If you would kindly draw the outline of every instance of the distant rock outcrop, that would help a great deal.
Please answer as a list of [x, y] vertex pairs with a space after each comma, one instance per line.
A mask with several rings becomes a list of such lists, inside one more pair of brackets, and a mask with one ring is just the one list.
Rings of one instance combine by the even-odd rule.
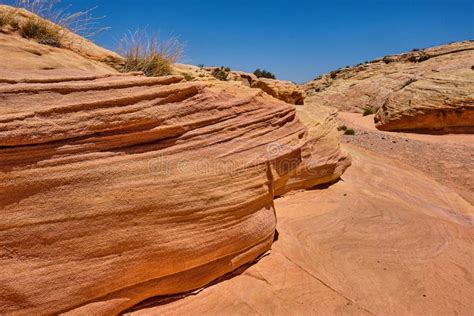
[[361, 112], [367, 108], [371, 108], [378, 112], [375, 118], [377, 127], [383, 130], [414, 130], [425, 131], [472, 132], [474, 127], [474, 41], [466, 41], [412, 52], [398, 55], [387, 56], [381, 59], [351, 67], [338, 70], [322, 76], [304, 85], [305, 90], [308, 96], [304, 102], [317, 106], [321, 105], [334, 107], [342, 111]]
[[465, 132], [470, 133], [474, 132], [474, 71], [466, 68], [464, 75], [456, 74], [449, 75], [444, 72], [441, 76], [436, 73], [418, 80], [414, 80], [398, 91], [392, 92], [375, 116], [376, 127], [382, 130], [428, 130], [450, 132]]
[[258, 88], [264, 91], [268, 94], [274, 97], [290, 104], [300, 105], [304, 104], [305, 94], [304, 90], [293, 82], [266, 78], [259, 78], [253, 74], [240, 71], [235, 71], [221, 67], [198, 67], [190, 65], [179, 64], [174, 67], [177, 74], [187, 75], [196, 80], [207, 81], [212, 81], [219, 80], [212, 75], [217, 70], [223, 76], [219, 76], [221, 81], [235, 81], [252, 88]]
[[308, 130], [297, 117], [295, 107], [274, 98], [258, 89], [251, 89], [235, 82], [213, 82], [187, 81], [178, 75], [150, 79], [139, 74], [119, 74], [112, 68], [65, 48], [54, 48], [20, 38], [15, 34], [1, 34], [0, 43], [0, 164], [0, 314], [40, 315], [72, 312], [94, 315], [117, 314], [151, 296], [174, 294], [198, 288], [254, 259], [269, 249], [273, 243], [276, 221], [272, 198], [290, 190], [306, 188], [337, 179], [350, 164], [350, 156], [341, 152], [331, 118], [320, 117], [322, 125]]
[[296, 85], [291, 82], [287, 81], [283, 81], [272, 79], [260, 78], [252, 82], [250, 86], [259, 88], [276, 98], [277, 98], [291, 104], [299, 105], [303, 105], [304, 103], [305, 94], [303, 90]]

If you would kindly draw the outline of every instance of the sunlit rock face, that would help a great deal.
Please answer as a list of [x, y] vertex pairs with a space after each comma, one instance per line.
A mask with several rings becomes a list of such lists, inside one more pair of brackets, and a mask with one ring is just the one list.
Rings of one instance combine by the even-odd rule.
[[321, 76], [303, 86], [308, 96], [304, 101], [311, 106], [329, 106], [334, 107], [342, 111], [361, 112], [365, 109], [371, 108], [377, 112], [375, 118], [376, 126], [382, 130], [417, 130], [427, 132], [435, 131], [446, 132], [472, 132], [474, 125], [474, 53], [474, 41], [465, 41], [426, 49], [398, 55], [387, 56], [381, 59], [334, 71], [329, 74]]
[[[276, 223], [273, 198], [290, 190], [305, 188], [337, 179], [350, 164], [350, 157], [340, 151], [338, 142], [332, 136], [333, 125], [329, 123], [308, 130], [297, 117], [295, 107], [272, 97], [262, 91], [227, 82], [186, 82], [182, 76], [149, 78], [136, 74], [118, 74], [110, 67], [88, 61], [66, 49], [48, 48], [43, 56], [55, 55], [52, 59], [33, 58], [27, 63], [6, 64], [0, 71], [0, 291], [0, 314], [55, 314], [69, 312], [99, 315], [119, 313], [149, 297], [178, 293], [198, 288], [254, 259], [269, 249], [272, 245]], [[29, 49], [40, 50], [44, 47], [28, 40]], [[0, 51], [7, 52], [14, 49], [0, 41]], [[21, 43], [27, 40], [9, 38], [8, 41]], [[55, 63], [50, 69], [43, 69], [47, 63]]]
[[218, 80], [238, 83], [244, 86], [261, 89], [268, 94], [289, 104], [300, 105], [304, 104], [305, 92], [302, 87], [290, 81], [281, 80], [266, 78], [259, 78], [253, 74], [240, 71], [230, 70], [230, 68], [218, 67], [201, 67], [185, 64], [176, 64], [173, 71], [177, 74], [184, 75], [192, 80], [199, 81], [218, 81]]

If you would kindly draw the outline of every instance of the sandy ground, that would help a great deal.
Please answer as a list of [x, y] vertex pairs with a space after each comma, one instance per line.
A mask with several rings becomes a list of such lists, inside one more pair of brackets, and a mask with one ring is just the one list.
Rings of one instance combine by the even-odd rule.
[[440, 184], [425, 174], [412, 167], [352, 145], [343, 145], [343, 149], [349, 151], [353, 158], [353, 164], [338, 182], [329, 187], [290, 194], [275, 200], [279, 237], [274, 244], [271, 252], [257, 263], [243, 268], [213, 285], [185, 297], [148, 300], [135, 315], [331, 315], [335, 314], [434, 315], [470, 315], [474, 309], [473, 252], [474, 232], [472, 228], [473, 207], [450, 188]]
[[440, 183], [449, 186], [454, 189], [463, 197], [472, 204], [474, 204], [474, 135], [468, 134], [430, 135], [425, 134], [386, 132], [380, 131], [375, 128], [373, 121], [373, 115], [363, 117], [360, 113], [339, 112], [338, 116], [339, 124], [353, 128], [356, 132], [355, 136], [343, 135], [343, 142], [352, 144], [408, 164], [430, 175]]

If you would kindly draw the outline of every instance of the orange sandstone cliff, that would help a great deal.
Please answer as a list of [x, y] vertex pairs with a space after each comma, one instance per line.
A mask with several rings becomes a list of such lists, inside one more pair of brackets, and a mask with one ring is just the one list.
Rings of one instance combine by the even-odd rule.
[[20, 37], [16, 32], [4, 28], [0, 33], [0, 142], [0, 314], [39, 315], [70, 312], [91, 315], [119, 313], [149, 297], [173, 294], [199, 288], [265, 253], [273, 244], [276, 221], [273, 198], [290, 190], [306, 188], [338, 179], [350, 164], [350, 156], [340, 151], [332, 114], [319, 113], [319, 123], [308, 129], [300, 122], [294, 106], [274, 98], [260, 90], [232, 83], [186, 81], [178, 75], [150, 79], [137, 73], [121, 74], [105, 63], [120, 57], [90, 43], [85, 53], [70, 47], [50, 47]]

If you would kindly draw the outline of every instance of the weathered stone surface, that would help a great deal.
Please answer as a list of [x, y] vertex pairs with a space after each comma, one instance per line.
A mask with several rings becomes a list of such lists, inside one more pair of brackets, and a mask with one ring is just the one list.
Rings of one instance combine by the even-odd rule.
[[[227, 72], [226, 81], [234, 81], [248, 87], [258, 88], [264, 91], [268, 94], [274, 97], [290, 104], [301, 105], [304, 103], [305, 93], [303, 89], [292, 82], [265, 78], [259, 78], [253, 74], [240, 71], [235, 71], [231, 70]], [[191, 65], [181, 64], [176, 64], [174, 70], [176, 74], [186, 75], [194, 80], [205, 81], [214, 81], [218, 80], [211, 73], [220, 67], [199, 67]]]
[[308, 95], [304, 103], [316, 106], [331, 106], [343, 111], [361, 112], [366, 108], [371, 108], [379, 110], [376, 117], [377, 127], [384, 130], [418, 130], [429, 131], [433, 130], [471, 132], [474, 125], [473, 117], [474, 97], [473, 88], [474, 84], [474, 41], [466, 41], [403, 54], [390, 56], [354, 67], [341, 69], [320, 77], [304, 85], [305, 90]]
[[138, 307], [131, 315], [180, 315], [195, 314], [218, 315], [349, 315], [468, 315], [472, 314], [474, 289], [471, 276], [474, 272], [472, 262], [473, 220], [474, 208], [454, 192], [415, 169], [387, 158], [351, 146], [346, 148], [354, 158], [353, 166], [345, 173], [340, 181], [326, 189], [300, 192], [275, 200], [279, 236], [270, 253], [255, 264], [196, 294], [173, 300], [169, 298], [149, 300]]
[[[111, 66], [116, 66], [123, 63], [123, 58], [117, 54], [104, 48], [98, 46], [92, 42], [63, 28], [59, 31], [60, 35], [61, 46], [66, 49], [61, 49], [61, 56], [58, 55], [58, 51], [48, 46], [43, 45], [39, 46], [30, 45], [13, 38], [8, 39], [2, 36], [1, 42], [2, 46], [8, 44], [8, 50], [0, 51], [2, 58], [14, 63], [18, 63], [25, 58], [26, 66], [30, 63], [34, 56], [28, 56], [26, 52], [36, 56], [37, 64], [39, 58], [43, 59], [42, 63], [54, 63], [47, 65], [48, 69], [54, 69], [59, 65], [69, 65], [73, 64], [84, 67], [87, 63], [90, 68], [93, 63], [94, 67], [102, 69], [102, 71], [110, 71], [110, 67], [106, 67], [93, 62], [95, 61], [107, 64]], [[20, 24], [30, 19], [38, 19], [38, 16], [26, 10], [12, 7], [0, 4], [0, 14], [13, 14], [16, 21]], [[6, 26], [0, 29], [0, 34], [5, 33], [18, 32]], [[42, 23], [55, 27], [55, 24], [47, 20], [42, 19]], [[8, 53], [13, 53], [13, 56], [8, 56]], [[15, 55], [17, 53], [22, 55]], [[82, 61], [80, 57], [83, 57]]]
[[390, 95], [375, 116], [375, 122], [378, 129], [385, 130], [427, 130], [449, 132], [474, 132], [474, 71], [466, 67], [464, 76], [454, 74], [450, 76], [444, 74], [440, 76], [436, 74], [415, 81]]
[[[14, 36], [0, 32], [0, 53], [2, 64], [2, 69], [0, 69], [3, 79], [13, 78], [32, 80], [35, 78], [35, 73], [44, 80], [48, 77], [62, 77], [78, 75], [87, 73], [89, 74], [104, 75], [117, 73], [114, 69], [104, 63], [89, 59], [73, 52], [67, 49], [58, 48], [45, 45], [40, 45], [36, 42], [25, 39], [18, 36]], [[30, 71], [29, 76], [25, 78], [22, 72], [17, 71], [26, 70]]]
[[[54, 59], [34, 59], [9, 69], [9, 62], [0, 71], [0, 265], [0, 314], [38, 315], [70, 312], [90, 315], [117, 314], [151, 296], [174, 294], [198, 288], [254, 259], [272, 247], [276, 222], [273, 198], [290, 190], [309, 187], [339, 178], [350, 163], [349, 156], [341, 152], [337, 143], [329, 143], [325, 137], [316, 138], [314, 129], [309, 131], [297, 118], [295, 107], [274, 98], [261, 91], [230, 82], [186, 82], [182, 76], [147, 78], [137, 74], [123, 75], [89, 62], [65, 49], [53, 49], [44, 55], [54, 54]], [[41, 50], [40, 44], [31, 41], [28, 49]], [[57, 65], [53, 71], [41, 68], [51, 63]], [[2, 52], [8, 52], [11, 46], [3, 45]], [[323, 126], [320, 134], [328, 135]], [[19, 57], [27, 53], [20, 50]]]
[[305, 94], [303, 90], [296, 85], [291, 82], [264, 78], [258, 78], [258, 80], [252, 82], [251, 85], [253, 87], [257, 87], [276, 98], [277, 98], [291, 104], [300, 105], [304, 104]]

